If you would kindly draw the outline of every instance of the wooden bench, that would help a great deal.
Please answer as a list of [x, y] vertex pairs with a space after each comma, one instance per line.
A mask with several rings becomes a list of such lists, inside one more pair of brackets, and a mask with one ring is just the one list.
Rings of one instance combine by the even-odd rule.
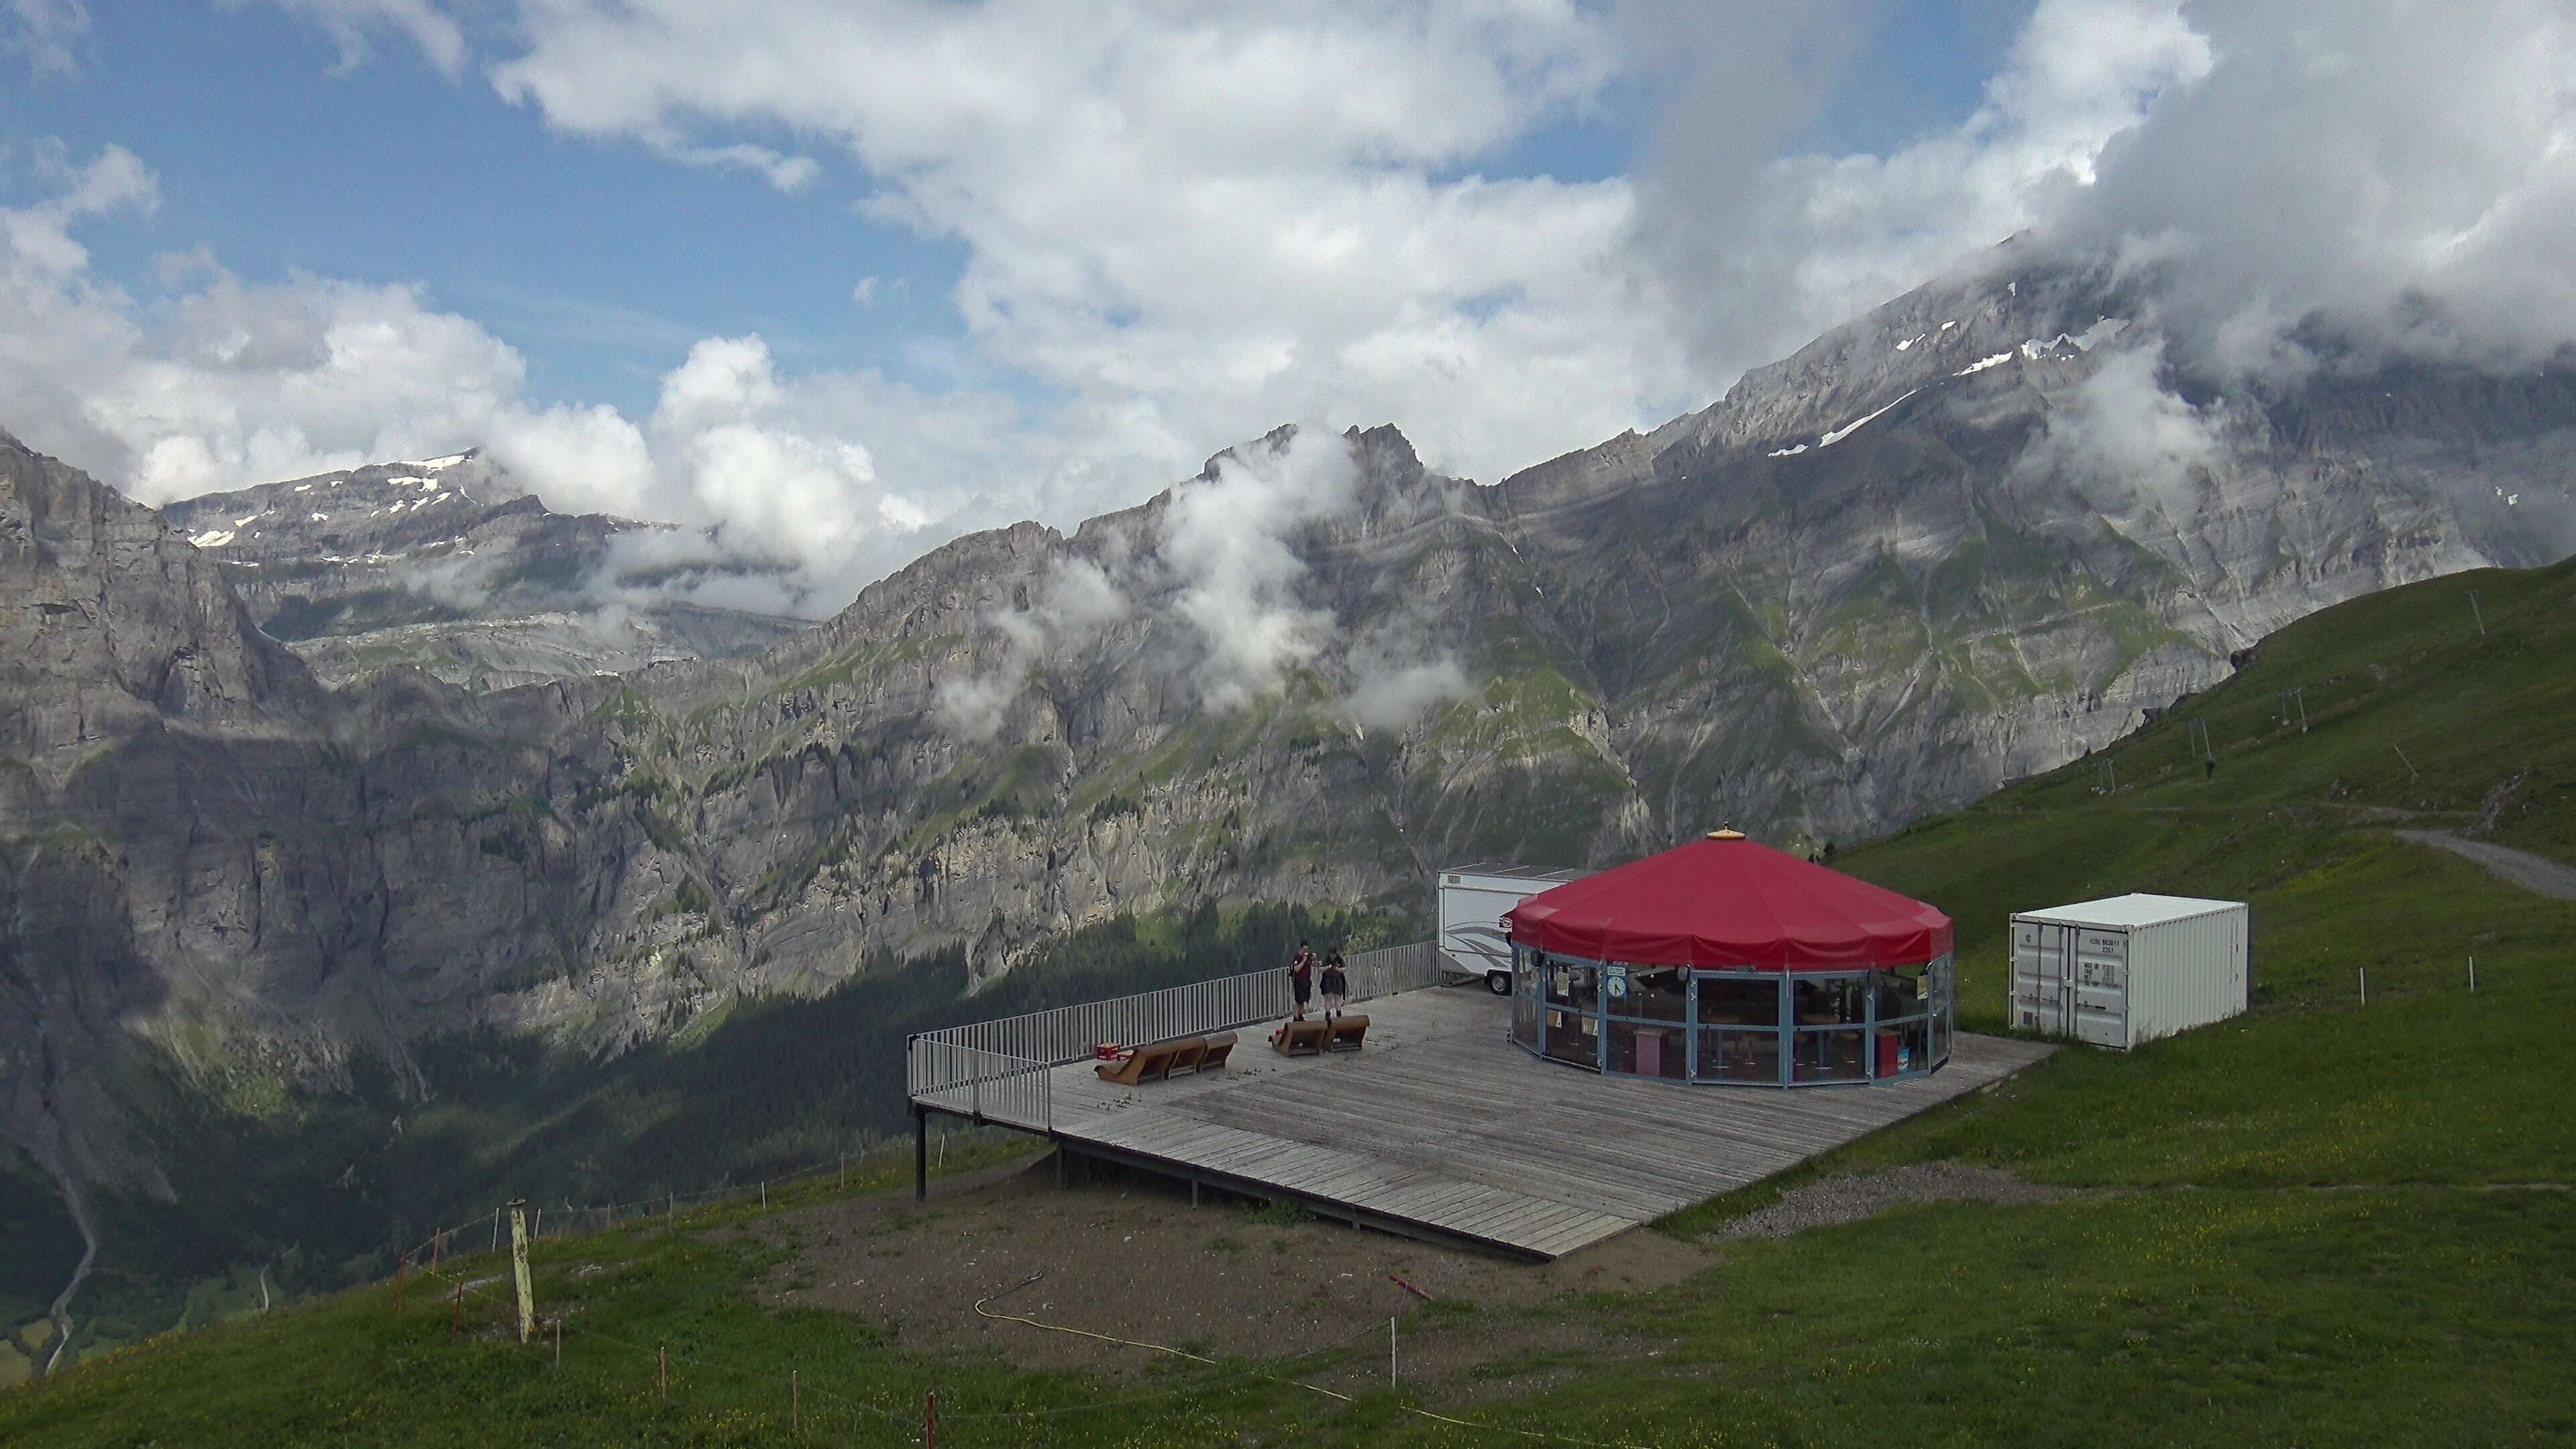
[[1193, 1037], [1133, 1048], [1116, 1060], [1095, 1063], [1095, 1072], [1101, 1079], [1120, 1085], [1137, 1085], [1150, 1080], [1167, 1080], [1171, 1077], [1224, 1066], [1237, 1039], [1232, 1032], [1210, 1037]]
[[1206, 1037], [1207, 1049], [1197, 1068], [1202, 1071], [1225, 1068], [1237, 1038], [1233, 1031]]
[[1275, 1050], [1285, 1056], [1319, 1055], [1332, 1034], [1330, 1025], [1319, 1019], [1314, 1020], [1284, 1022], [1269, 1038]]
[[1324, 1051], [1357, 1051], [1361, 1049], [1370, 1021], [1369, 1016], [1345, 1014], [1334, 1019], [1329, 1023], [1329, 1032], [1324, 1044]]

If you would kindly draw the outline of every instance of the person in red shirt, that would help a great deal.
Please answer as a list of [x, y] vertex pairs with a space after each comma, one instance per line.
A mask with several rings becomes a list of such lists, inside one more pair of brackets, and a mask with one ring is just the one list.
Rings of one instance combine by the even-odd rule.
[[1316, 962], [1308, 942], [1301, 941], [1288, 966], [1291, 987], [1294, 1004], [1292, 1020], [1304, 1021], [1311, 995]]

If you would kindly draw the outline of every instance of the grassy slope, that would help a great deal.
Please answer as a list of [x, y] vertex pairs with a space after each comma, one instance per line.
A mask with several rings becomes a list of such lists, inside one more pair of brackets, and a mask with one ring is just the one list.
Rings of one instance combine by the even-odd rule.
[[[2564, 1109], [2576, 904], [2543, 900], [2387, 833], [2394, 811], [2431, 826], [2492, 814], [2502, 838], [2571, 859], [2576, 817], [2576, 568], [2442, 580], [2331, 611], [2271, 639], [2244, 675], [2117, 747], [2121, 789], [2095, 794], [2096, 762], [2085, 761], [1848, 856], [1847, 867], [1941, 903], [1958, 918], [1970, 1025], [2000, 1022], [2002, 925], [2008, 910], [2134, 888], [2244, 897], [2256, 903], [2262, 991], [2253, 1015], [2124, 1055], [2068, 1050], [2008, 1086], [1866, 1139], [1812, 1172], [1944, 1157], [2089, 1190], [2041, 1206], [1922, 1206], [1788, 1240], [1730, 1245], [1725, 1264], [1661, 1294], [1557, 1303], [1544, 1316], [1671, 1341], [1659, 1359], [1603, 1360], [1568, 1385], [1476, 1411], [1475, 1417], [1596, 1443], [2564, 1443], [2576, 1420], [2576, 1136]], [[449, 1347], [435, 1310], [397, 1322], [377, 1288], [244, 1326], [160, 1341], [33, 1390], [0, 1394], [0, 1438], [15, 1443], [241, 1442], [460, 1443], [500, 1433], [537, 1442], [765, 1443], [780, 1416], [774, 1389], [702, 1375], [686, 1410], [661, 1407], [631, 1352], [601, 1342], [565, 1377], [504, 1346]], [[819, 1361], [836, 1392], [907, 1406], [934, 1380], [960, 1411], [1090, 1402], [1080, 1381], [906, 1357], [851, 1320], [758, 1311], [741, 1294], [754, 1249], [638, 1228], [618, 1243], [555, 1245], [552, 1295], [574, 1295], [577, 1322], [639, 1342], [686, 1333], [694, 1351], [772, 1372]], [[1347, 1409], [1232, 1379], [1106, 1413], [952, 1422], [951, 1444], [1196, 1442], [1485, 1443], [1500, 1438], [1413, 1419], [1382, 1393]], [[2208, 720], [2223, 757], [2214, 780], [2185, 757], [2181, 716]], [[1692, 1233], [1778, 1191], [1773, 1183], [1678, 1216], [1667, 1229]], [[2291, 685], [2306, 686], [2310, 732], [2270, 722]], [[850, 1409], [842, 1441], [894, 1442], [893, 1431]], [[574, 1257], [647, 1267], [577, 1281], [561, 1275]], [[2463, 594], [2480, 588], [2491, 632], [2477, 635]], [[2465, 992], [2465, 955], [2475, 951], [2481, 991]], [[2352, 977], [2366, 964], [2373, 996], [2361, 1006]]]

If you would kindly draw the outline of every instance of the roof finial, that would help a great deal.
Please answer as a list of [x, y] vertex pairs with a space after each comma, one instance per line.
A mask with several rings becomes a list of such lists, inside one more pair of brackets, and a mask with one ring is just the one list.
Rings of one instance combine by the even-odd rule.
[[1742, 840], [1746, 838], [1744, 834], [1727, 825], [1707, 833], [1707, 839], [1721, 841]]

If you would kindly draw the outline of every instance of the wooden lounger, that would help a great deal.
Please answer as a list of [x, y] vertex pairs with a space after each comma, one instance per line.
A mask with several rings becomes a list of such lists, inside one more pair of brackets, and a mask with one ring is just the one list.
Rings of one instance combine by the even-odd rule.
[[1318, 1020], [1284, 1022], [1270, 1037], [1271, 1044], [1281, 1055], [1292, 1056], [1321, 1054], [1331, 1030], [1324, 1021]]
[[1194, 1037], [1134, 1048], [1117, 1060], [1095, 1063], [1095, 1073], [1104, 1080], [1121, 1085], [1137, 1085], [1150, 1080], [1166, 1080], [1171, 1077], [1225, 1066], [1236, 1039], [1232, 1032], [1212, 1037]]
[[1117, 1060], [1095, 1063], [1095, 1073], [1104, 1080], [1121, 1085], [1136, 1085], [1145, 1080], [1166, 1075], [1170, 1056], [1166, 1047], [1134, 1047]]
[[1361, 1049], [1371, 1019], [1365, 1015], [1342, 1015], [1329, 1024], [1329, 1033], [1324, 1045], [1325, 1050], [1338, 1050], [1356, 1051]]

